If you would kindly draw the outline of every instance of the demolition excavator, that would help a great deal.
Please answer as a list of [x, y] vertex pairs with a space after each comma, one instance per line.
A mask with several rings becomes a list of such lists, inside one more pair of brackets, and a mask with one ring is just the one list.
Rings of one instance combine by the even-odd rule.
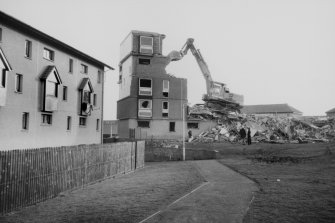
[[180, 51], [172, 51], [168, 56], [171, 61], [177, 61], [182, 59], [188, 52], [190, 50], [196, 60], [205, 79], [206, 83], [207, 94], [204, 94], [202, 100], [210, 107], [216, 108], [220, 107], [228, 111], [239, 111], [243, 104], [244, 99], [242, 95], [235, 94], [230, 92], [226, 85], [226, 84], [214, 81], [213, 80], [207, 64], [201, 54], [199, 49], [196, 49], [193, 43], [195, 39], [189, 38], [181, 49]]

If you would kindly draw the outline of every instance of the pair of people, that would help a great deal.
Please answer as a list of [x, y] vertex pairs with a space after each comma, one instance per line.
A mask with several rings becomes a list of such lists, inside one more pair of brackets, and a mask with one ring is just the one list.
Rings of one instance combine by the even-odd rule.
[[249, 127], [248, 129], [248, 131], [247, 134], [245, 130], [243, 126], [240, 130], [240, 135], [242, 139], [242, 143], [245, 144], [245, 139], [247, 135], [247, 141], [248, 145], [251, 145], [251, 132]]

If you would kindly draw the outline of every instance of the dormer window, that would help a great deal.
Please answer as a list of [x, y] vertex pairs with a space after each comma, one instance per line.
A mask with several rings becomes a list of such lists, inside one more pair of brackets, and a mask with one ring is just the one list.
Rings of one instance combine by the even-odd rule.
[[42, 74], [40, 80], [41, 78], [41, 84], [42, 88], [41, 92], [42, 92], [41, 110], [49, 112], [56, 111], [58, 106], [58, 88], [60, 84], [62, 84], [59, 74], [55, 66], [48, 66]]
[[89, 78], [83, 78], [83, 79], [78, 89], [79, 90], [80, 100], [80, 110], [79, 115], [83, 115], [85, 116], [90, 115], [93, 109], [92, 99], [91, 98], [94, 91], [90, 80]]

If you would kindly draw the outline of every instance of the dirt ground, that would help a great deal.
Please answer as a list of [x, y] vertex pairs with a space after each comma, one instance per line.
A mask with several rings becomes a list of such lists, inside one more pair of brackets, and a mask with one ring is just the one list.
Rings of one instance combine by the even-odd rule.
[[8, 222], [15, 223], [23, 222], [27, 223], [68, 222], [74, 223], [77, 222], [139, 222], [163, 207], [174, 201], [204, 182], [204, 180], [195, 167], [188, 162], [177, 162], [173, 163], [147, 163], [145, 168], [139, 170], [135, 173], [121, 176], [116, 179], [110, 179], [90, 185], [84, 188], [64, 193], [56, 198], [17, 211], [5, 216], [0, 216], [0, 223]]
[[274, 146], [254, 145], [253, 147], [239, 148], [241, 154], [230, 156], [226, 152], [221, 150], [226, 157], [220, 161], [226, 165], [257, 182], [261, 190], [255, 194], [255, 198], [247, 214], [244, 219], [245, 223], [255, 222], [335, 222], [335, 144], [309, 144], [307, 145], [288, 145]]

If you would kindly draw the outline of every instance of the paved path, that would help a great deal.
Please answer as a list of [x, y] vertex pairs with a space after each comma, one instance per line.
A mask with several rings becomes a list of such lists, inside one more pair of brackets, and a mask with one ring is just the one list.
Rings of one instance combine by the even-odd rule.
[[199, 186], [196, 190], [173, 203], [167, 207], [144, 221], [145, 223], [154, 222], [184, 223], [185, 222], [204, 222], [208, 223], [213, 222], [218, 222], [222, 223], [229, 222], [242, 222], [244, 216], [253, 197], [253, 192], [257, 191], [258, 189], [255, 183], [249, 179], [233, 171], [227, 167], [219, 163], [215, 160], [205, 160], [201, 161], [194, 161], [200, 172], [208, 182]]

